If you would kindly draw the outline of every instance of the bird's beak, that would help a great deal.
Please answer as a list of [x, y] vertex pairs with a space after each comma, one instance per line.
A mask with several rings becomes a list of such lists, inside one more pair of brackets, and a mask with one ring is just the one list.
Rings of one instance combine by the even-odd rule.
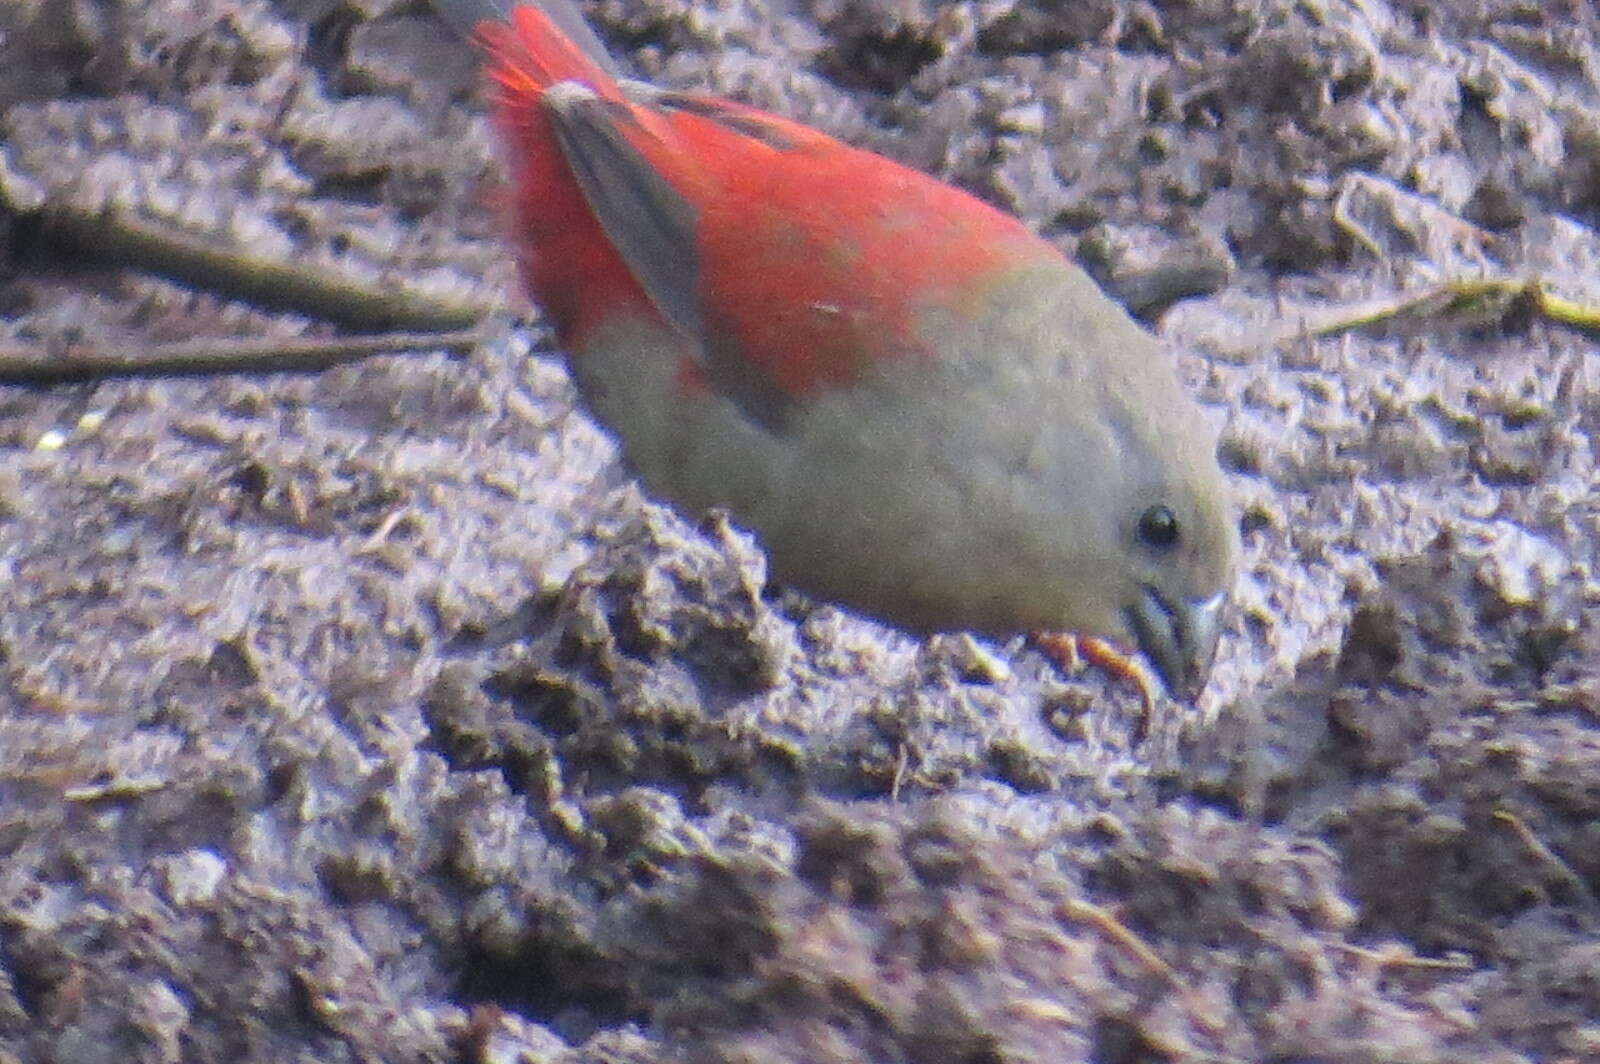
[[1127, 617], [1140, 648], [1154, 666], [1169, 691], [1180, 700], [1191, 703], [1198, 697], [1208, 677], [1221, 631], [1222, 614], [1227, 601], [1227, 592], [1220, 592], [1207, 599], [1169, 602], [1155, 588], [1144, 586], [1135, 604], [1128, 608]]

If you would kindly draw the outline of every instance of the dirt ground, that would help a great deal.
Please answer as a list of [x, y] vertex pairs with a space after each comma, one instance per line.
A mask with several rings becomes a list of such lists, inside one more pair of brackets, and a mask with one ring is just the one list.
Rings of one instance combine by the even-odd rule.
[[[255, 346], [404, 322], [319, 302], [342, 283], [413, 306], [498, 310], [481, 343], [300, 373], [0, 387], [0, 1061], [33, 1062], [1055, 1062], [1600, 1062], [1600, 348], [1528, 299], [1393, 316], [1359, 331], [1326, 326], [1463, 280], [1540, 280], [1565, 300], [1600, 305], [1600, 20], [1581, 0], [797, 1], [598, 0], [586, 9], [616, 53], [663, 85], [734, 95], [939, 174], [1017, 213], [1074, 255], [1160, 332], [1217, 424], [1244, 534], [1246, 562], [1213, 684], [1197, 709], [1163, 704], [1141, 744], [1136, 696], [1095, 671], [1065, 677], [1026, 645], [909, 637], [766, 584], [759, 545], [727, 522], [653, 506], [582, 411], [515, 283], [494, 205], [498, 178], [472, 55], [415, 0], [0, 0], [0, 357], [147, 356], [178, 340]], [[156, 259], [116, 226], [184, 233], [268, 265], [244, 276]], [[287, 266], [314, 282], [274, 297], [261, 277]]]

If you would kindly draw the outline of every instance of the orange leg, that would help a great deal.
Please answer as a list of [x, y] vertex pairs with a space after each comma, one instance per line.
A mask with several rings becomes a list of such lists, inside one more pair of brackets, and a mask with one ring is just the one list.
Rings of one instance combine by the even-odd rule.
[[1056, 632], [1036, 632], [1030, 637], [1033, 643], [1066, 673], [1075, 674], [1088, 665], [1101, 669], [1114, 679], [1132, 685], [1141, 697], [1141, 716], [1135, 735], [1137, 741], [1144, 738], [1153, 715], [1157, 697], [1157, 690], [1147, 670], [1134, 658], [1103, 638]]

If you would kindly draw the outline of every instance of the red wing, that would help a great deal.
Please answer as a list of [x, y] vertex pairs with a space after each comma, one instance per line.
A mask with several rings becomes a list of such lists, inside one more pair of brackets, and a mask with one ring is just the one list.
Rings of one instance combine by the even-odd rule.
[[[686, 380], [699, 380], [736, 404], [756, 423], [778, 431], [797, 402], [856, 382], [869, 364], [927, 355], [927, 313], [976, 314], [987, 295], [984, 277], [1027, 256], [1055, 253], [1014, 219], [924, 175], [800, 125], [730, 101], [673, 93], [642, 94], [639, 103], [629, 103], [607, 82], [600, 90], [563, 80], [540, 93], [537, 102], [588, 212], [644, 296], [686, 343]], [[569, 305], [578, 320], [601, 320], [615, 287], [593, 286], [546, 255], [541, 267], [546, 305]], [[539, 213], [538, 190], [524, 188], [525, 210]], [[541, 40], [533, 42], [563, 62], [570, 55]], [[553, 242], [572, 229], [545, 226]]]
[[989, 293], [985, 281], [1007, 267], [1058, 253], [1015, 219], [933, 178], [800, 125], [727, 100], [667, 95], [663, 101], [680, 144], [691, 150], [704, 187], [716, 190], [697, 201], [699, 282], [713, 386], [737, 399], [767, 396], [757, 419], [769, 424], [774, 407], [856, 382], [870, 362], [926, 356], [929, 313], [978, 314]]

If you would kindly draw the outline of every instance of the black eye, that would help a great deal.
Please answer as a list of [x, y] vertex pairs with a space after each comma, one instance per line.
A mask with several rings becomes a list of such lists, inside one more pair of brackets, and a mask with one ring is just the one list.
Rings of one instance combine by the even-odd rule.
[[1178, 542], [1180, 533], [1177, 519], [1169, 507], [1159, 504], [1149, 508], [1140, 516], [1136, 531], [1138, 539], [1147, 546], [1160, 549], [1169, 548]]

